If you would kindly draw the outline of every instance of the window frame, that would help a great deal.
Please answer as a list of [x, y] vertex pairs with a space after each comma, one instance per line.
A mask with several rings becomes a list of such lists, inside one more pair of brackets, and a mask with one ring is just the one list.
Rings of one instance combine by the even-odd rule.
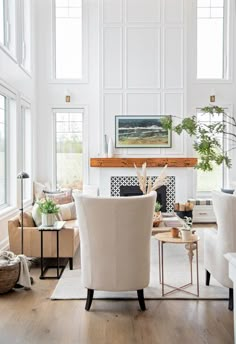
[[232, 0], [224, 0], [224, 29], [223, 52], [223, 78], [198, 78], [197, 75], [197, 24], [198, 26], [197, 8], [198, 0], [195, 0], [193, 8], [193, 37], [192, 42], [196, 42], [195, 43], [192, 50], [193, 54], [192, 56], [194, 64], [194, 68], [193, 70], [194, 74], [193, 79], [195, 83], [200, 84], [227, 84], [233, 82], [233, 48], [232, 50], [233, 44], [234, 35], [233, 24], [233, 20], [234, 10], [233, 12], [234, 5], [232, 4]]
[[52, 183], [53, 189], [56, 189], [57, 179], [57, 167], [56, 148], [57, 144], [56, 143], [56, 114], [59, 113], [67, 112], [74, 113], [82, 113], [83, 121], [82, 127], [83, 137], [83, 172], [82, 170], [83, 176], [83, 184], [88, 184], [89, 176], [89, 167], [88, 163], [89, 159], [88, 144], [88, 109], [86, 105], [82, 106], [81, 105], [79, 106], [56, 106], [52, 108], [53, 131], [53, 144], [52, 142], [53, 150], [53, 166]]
[[[29, 205], [31, 205], [30, 204], [32, 200], [32, 174], [33, 168], [32, 170], [33, 162], [32, 141], [32, 114], [31, 105], [29, 101], [22, 97], [21, 96], [20, 104], [20, 108], [21, 128], [21, 160], [22, 170], [23, 170], [28, 173], [30, 177], [29, 180], [29, 186], [28, 193], [27, 195], [25, 189], [24, 191], [24, 195], [29, 196], [29, 197], [23, 199], [24, 206]], [[30, 165], [29, 169], [25, 170], [25, 156], [26, 158], [25, 151], [25, 122], [26, 124], [25, 117], [25, 109], [29, 110], [30, 128]]]
[[[14, 7], [15, 7], [14, 11], [15, 19], [14, 17], [15, 31], [14, 29], [15, 41], [14, 52], [12, 52], [6, 44], [0, 42], [0, 49], [6, 54], [16, 63], [18, 63], [17, 58], [18, 52], [17, 54], [18, 46], [18, 36], [17, 32], [18, 28], [18, 20], [17, 11], [18, 3], [14, 0]], [[8, 27], [12, 26], [11, 25], [11, 23], [9, 20], [9, 14], [8, 5], [7, 5], [4, 10], [5, 14], [7, 18]], [[5, 2], [3, 3], [8, 3], [7, 0], [2, 0]], [[4, 26], [6, 25], [4, 21]], [[6, 21], [6, 18], [5, 19]]]
[[2, 204], [0, 204], [0, 211], [8, 206], [8, 186], [9, 182], [8, 177], [8, 121], [9, 105], [9, 101], [7, 96], [2, 92], [1, 87], [0, 88], [0, 95], [4, 97], [5, 99], [4, 103], [5, 103], [4, 123], [4, 130], [5, 140], [4, 144], [5, 146], [4, 157], [5, 167], [4, 165], [5, 182], [4, 199], [4, 203]]
[[19, 41], [20, 41], [19, 48], [19, 65], [22, 70], [29, 76], [31, 77], [32, 75], [32, 33], [31, 35], [32, 29], [32, 2], [31, 0], [29, 1], [30, 11], [29, 9], [30, 15], [29, 22], [30, 30], [30, 39], [29, 43], [30, 57], [30, 66], [29, 71], [24, 64], [24, 49], [25, 45], [27, 50], [27, 43], [25, 40], [24, 30], [25, 24], [25, 15], [24, 4], [25, 0], [20, 0], [18, 5], [19, 7], [20, 17], [19, 24], [20, 28], [19, 33], [20, 38]]
[[52, 24], [51, 31], [52, 35], [51, 48], [51, 74], [50, 79], [47, 83], [58, 84], [64, 84], [68, 83], [75, 84], [83, 84], [88, 83], [88, 8], [87, 1], [82, 0], [82, 78], [77, 78], [73, 79], [67, 78], [56, 78], [56, 11], [55, 0], [51, 0], [51, 19], [52, 17], [51, 24]]

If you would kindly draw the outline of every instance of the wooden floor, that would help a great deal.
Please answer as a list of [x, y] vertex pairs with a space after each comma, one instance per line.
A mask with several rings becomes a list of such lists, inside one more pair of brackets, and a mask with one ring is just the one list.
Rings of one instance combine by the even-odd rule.
[[148, 310], [144, 312], [139, 311], [138, 301], [102, 301], [94, 300], [90, 312], [84, 310], [85, 301], [72, 300], [62, 301], [51, 301], [50, 296], [58, 280], [39, 280], [38, 277], [40, 272], [39, 268], [34, 268], [30, 271], [35, 281], [31, 291], [20, 290], [0, 296], [0, 344], [73, 344], [160, 344], [233, 344], [233, 312], [228, 311], [227, 302], [223, 301], [172, 301], [168, 300], [154, 301], [146, 301]]

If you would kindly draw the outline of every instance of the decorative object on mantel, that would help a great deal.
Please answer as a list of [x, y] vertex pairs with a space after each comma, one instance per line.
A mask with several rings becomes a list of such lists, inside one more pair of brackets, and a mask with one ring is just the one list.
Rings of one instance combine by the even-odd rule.
[[179, 168], [184, 167], [186, 168], [191, 167], [195, 167], [197, 164], [197, 158], [141, 158], [129, 158], [125, 157], [121, 158], [113, 157], [115, 158], [90, 158], [90, 167], [109, 168], [114, 168], [118, 167], [125, 168], [133, 168], [134, 164], [135, 163], [137, 167], [141, 167], [144, 162], [148, 163], [147, 164], [147, 167], [165, 167], [163, 166], [167, 165], [170, 167], [174, 167]]
[[168, 165], [165, 165], [165, 166], [158, 177], [156, 179], [153, 184], [151, 178], [147, 178], [146, 169], [146, 161], [142, 166], [142, 175], [139, 171], [136, 165], [134, 163], [134, 166], [136, 170], [139, 186], [140, 190], [144, 193], [142, 194], [147, 194], [158, 189], [159, 188], [163, 185], [166, 185], [168, 182], [166, 178], [167, 177], [166, 173], [166, 169]]
[[53, 200], [49, 199], [43, 199], [36, 203], [39, 205], [39, 209], [42, 215], [42, 225], [45, 226], [53, 226], [56, 220], [56, 215], [57, 215], [59, 211], [59, 207], [57, 205]]
[[[212, 171], [215, 165], [220, 165], [225, 164], [229, 169], [231, 166], [231, 160], [229, 156], [229, 152], [236, 148], [236, 135], [235, 131], [236, 127], [236, 120], [233, 114], [227, 113], [226, 109], [222, 107], [209, 105], [200, 109], [202, 116], [209, 116], [214, 119], [208, 122], [199, 120], [196, 115], [182, 119], [176, 116], [180, 121], [177, 125], [173, 125], [173, 117], [163, 117], [162, 122], [164, 128], [171, 130], [171, 129], [179, 135], [183, 132], [185, 132], [191, 137], [195, 138], [193, 145], [194, 150], [196, 151], [199, 157], [198, 163], [195, 167], [203, 171]], [[229, 145], [225, 144], [228, 140]], [[219, 120], [216, 120], [217, 116]]]
[[108, 137], [105, 133], [104, 137], [104, 141], [103, 154], [104, 157], [107, 157], [108, 153]]
[[108, 158], [112, 158], [113, 156], [114, 150], [113, 141], [111, 137], [110, 137], [108, 141]]
[[116, 138], [116, 142], [115, 146], [118, 148], [171, 148], [171, 129], [167, 129], [163, 127], [161, 119], [164, 117], [170, 117], [168, 116], [159, 116], [161, 115], [151, 116], [146, 115], [142, 116], [115, 116]]

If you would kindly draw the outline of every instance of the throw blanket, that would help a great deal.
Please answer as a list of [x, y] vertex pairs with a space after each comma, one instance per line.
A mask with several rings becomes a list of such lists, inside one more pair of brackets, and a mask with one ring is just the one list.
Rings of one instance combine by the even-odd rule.
[[24, 255], [20, 255], [16, 256], [13, 252], [7, 251], [0, 251], [0, 266], [5, 266], [14, 264], [18, 262], [20, 262], [20, 273], [18, 281], [18, 284], [22, 285], [26, 289], [31, 289], [31, 282], [28, 265], [26, 256]]

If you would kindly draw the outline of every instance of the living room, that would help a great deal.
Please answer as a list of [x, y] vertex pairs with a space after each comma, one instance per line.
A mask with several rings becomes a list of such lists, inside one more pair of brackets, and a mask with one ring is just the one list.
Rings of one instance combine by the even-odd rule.
[[[26, 256], [30, 284], [25, 287], [18, 283], [7, 292], [1, 293], [1, 276], [6, 269], [0, 265], [0, 343], [52, 343], [56, 342], [83, 343], [190, 343], [234, 343], [233, 287], [235, 242], [233, 233], [227, 234], [226, 228], [234, 227], [234, 196], [221, 191], [235, 192], [236, 157], [234, 147], [236, 94], [235, 65], [236, 3], [232, 0], [0, 0], [0, 251]], [[146, 286], [130, 290], [122, 285], [112, 295], [83, 286], [81, 273], [90, 280], [90, 274], [83, 265], [87, 236], [82, 234], [82, 227], [88, 224], [97, 229], [92, 244], [104, 251], [104, 256], [99, 258], [106, 266], [102, 279], [112, 279], [117, 267], [113, 260], [116, 252], [130, 263], [136, 261], [137, 274], [133, 273], [133, 285], [139, 275], [149, 279]], [[142, 241], [137, 229], [148, 219], [144, 215], [145, 203], [153, 199], [151, 189], [157, 191], [157, 202], [162, 203], [158, 219], [158, 227], [152, 229], [151, 248]], [[56, 233], [38, 230], [44, 217], [37, 218], [40, 200], [47, 198], [55, 202], [55, 212], [59, 212], [62, 226]], [[114, 244], [111, 233], [106, 232], [103, 246], [95, 245], [99, 238], [99, 220], [106, 220], [109, 230], [121, 227], [120, 232], [129, 237]], [[105, 204], [100, 205], [93, 204], [91, 216], [83, 217], [90, 198]], [[119, 210], [120, 201], [124, 202], [129, 220], [125, 221]], [[44, 260], [55, 268], [45, 271], [41, 265]], [[171, 228], [179, 227], [176, 239], [172, 237]], [[131, 208], [134, 201], [140, 202], [140, 211]], [[186, 239], [184, 229], [192, 232], [191, 239]], [[150, 260], [144, 269], [145, 251]], [[182, 218], [191, 216], [193, 224]], [[130, 275], [127, 262], [126, 277]], [[131, 258], [137, 250], [138, 258]], [[173, 245], [177, 241], [185, 245]], [[128, 222], [130, 227], [125, 231]], [[136, 231], [132, 232], [135, 223]]]

